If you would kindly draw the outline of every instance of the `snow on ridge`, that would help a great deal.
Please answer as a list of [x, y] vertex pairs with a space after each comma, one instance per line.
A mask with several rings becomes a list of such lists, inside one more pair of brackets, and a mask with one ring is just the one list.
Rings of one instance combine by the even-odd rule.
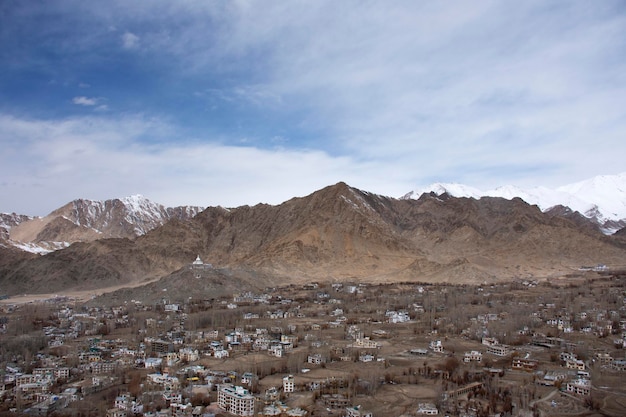
[[609, 219], [616, 220], [626, 218], [626, 173], [615, 175], [607, 175], [599, 176], [583, 181], [567, 185], [557, 188], [557, 190], [563, 191], [578, 196], [585, 201], [592, 202], [598, 207], [603, 216]]
[[[124, 218], [128, 222], [135, 225], [135, 233], [140, 235], [144, 234], [149, 230], [155, 227], [158, 223], [162, 223], [168, 219], [168, 216], [165, 207], [160, 204], [153, 202], [142, 195], [138, 194], [119, 199], [124, 204], [126, 211]], [[144, 227], [147, 223], [148, 227]]]
[[11, 241], [12, 245], [13, 246], [26, 252], [35, 253], [35, 254], [44, 255], [51, 252], [71, 246], [69, 242], [47, 242], [47, 244], [27, 243], [21, 242]]
[[485, 194], [483, 192], [476, 188], [457, 183], [433, 183], [432, 185], [417, 189], [407, 194], [404, 198], [419, 198], [422, 194], [434, 192], [438, 197], [445, 193], [446, 193], [454, 197], [479, 198]]
[[530, 204], [537, 205], [541, 210], [545, 211], [557, 205], [566, 206], [590, 218], [595, 218], [601, 224], [607, 221], [618, 221], [626, 219], [626, 173], [615, 175], [606, 175], [594, 177], [590, 179], [552, 189], [545, 187], [536, 187], [529, 189], [523, 189], [510, 185], [499, 187], [485, 192], [469, 186], [455, 183], [434, 183], [426, 187], [418, 188], [403, 197], [417, 199], [424, 193], [434, 192], [438, 196], [446, 193], [454, 197], [469, 197], [478, 199], [485, 196], [511, 199], [518, 197]]

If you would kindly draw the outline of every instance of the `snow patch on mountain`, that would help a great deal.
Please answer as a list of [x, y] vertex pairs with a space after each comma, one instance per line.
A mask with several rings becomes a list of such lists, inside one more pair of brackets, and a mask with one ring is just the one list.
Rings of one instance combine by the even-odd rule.
[[529, 189], [523, 189], [512, 185], [508, 185], [485, 191], [472, 187], [456, 183], [435, 183], [425, 187], [419, 188], [405, 195], [405, 199], [411, 198], [416, 199], [425, 193], [433, 193], [438, 196], [446, 193], [450, 196], [472, 198], [478, 199], [482, 197], [501, 197], [509, 200], [518, 197], [530, 204], [537, 205], [542, 211], [546, 211], [557, 205], [562, 205], [580, 213], [597, 223], [605, 234], [611, 234], [626, 226], [626, 172], [616, 175], [606, 175], [594, 177], [590, 179], [552, 189], [545, 187], [536, 187]]
[[29, 242], [17, 242], [11, 241], [13, 246], [24, 251], [41, 255], [44, 255], [51, 252], [65, 248], [70, 246], [70, 242], [41, 242], [37, 243]]

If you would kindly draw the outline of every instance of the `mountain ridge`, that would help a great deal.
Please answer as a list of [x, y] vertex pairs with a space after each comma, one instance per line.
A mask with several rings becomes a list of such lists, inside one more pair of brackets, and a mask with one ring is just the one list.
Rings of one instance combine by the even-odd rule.
[[518, 198], [512, 200], [496, 197], [476, 199], [424, 194], [418, 199], [398, 199], [377, 195], [338, 182], [304, 197], [293, 198], [276, 206], [262, 204], [233, 208], [209, 207], [193, 218], [172, 220], [134, 239], [106, 239], [74, 244], [67, 248], [33, 259], [23, 259], [0, 267], [0, 285], [10, 293], [60, 291], [69, 289], [91, 289], [151, 282], [188, 268], [197, 255], [224, 271], [252, 271], [260, 277], [272, 277], [266, 282], [301, 283], [315, 281], [390, 282], [404, 281], [470, 283], [495, 282], [499, 280], [559, 277], [576, 272], [580, 266], [601, 264], [616, 265], [626, 259], [626, 246], [592, 228], [582, 228], [570, 219], [544, 212]]
[[528, 203], [537, 205], [546, 212], [556, 206], [565, 206], [582, 215], [593, 222], [604, 234], [611, 234], [622, 228], [626, 227], [626, 172], [615, 175], [603, 175], [552, 189], [545, 187], [536, 187], [525, 189], [510, 185], [500, 187], [486, 191], [482, 191], [473, 187], [457, 183], [434, 183], [405, 194], [402, 198], [418, 198], [425, 193], [433, 193], [440, 195], [446, 193], [454, 197], [465, 197], [479, 199], [483, 197], [499, 197], [510, 199], [517, 197], [521, 198]]
[[43, 217], [34, 217], [13, 215], [3, 215], [1, 227], [3, 235], [8, 243], [24, 250], [39, 253], [45, 253], [66, 247], [73, 243], [83, 241], [91, 241], [104, 238], [132, 238], [140, 236], [172, 219], [184, 219], [193, 217], [204, 208], [191, 206], [168, 207], [155, 203], [140, 195], [128, 197], [101, 201], [82, 199], [76, 199], [55, 210]]

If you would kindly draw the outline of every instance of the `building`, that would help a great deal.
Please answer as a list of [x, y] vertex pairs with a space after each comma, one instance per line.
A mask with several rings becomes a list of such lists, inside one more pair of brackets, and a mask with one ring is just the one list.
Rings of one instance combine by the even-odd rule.
[[220, 384], [218, 387], [218, 404], [220, 408], [236, 416], [253, 416], [255, 411], [255, 398], [248, 390], [240, 386], [235, 386], [231, 384]]
[[319, 365], [325, 362], [325, 361], [322, 355], [318, 353], [316, 354], [309, 354], [307, 358], [307, 363]]
[[478, 351], [471, 351], [469, 352], [465, 352], [464, 357], [464, 362], [468, 363], [471, 362], [482, 362], [482, 353]]
[[356, 341], [351, 345], [356, 348], [373, 349], [377, 349], [381, 348], [382, 345], [380, 343], [373, 341], [368, 337], [357, 337]]
[[626, 359], [616, 359], [612, 361], [611, 361], [609, 365], [611, 370], [620, 371], [626, 371]]
[[569, 358], [565, 359], [565, 364], [567, 369], [583, 370], [587, 369], [586, 368], [584, 361], [574, 358]]
[[554, 386], [565, 379], [567, 375], [564, 373], [552, 371], [548, 371], [544, 376], [544, 378], [539, 382], [541, 385], [548, 386]]
[[193, 362], [199, 360], [199, 353], [197, 349], [194, 350], [194, 349], [187, 347], [179, 349], [179, 354], [180, 360], [188, 362]]
[[254, 374], [250, 372], [245, 372], [241, 377], [241, 381], [242, 385], [246, 385], [249, 386], [251, 385], [257, 381], [257, 376]]
[[482, 340], [482, 344], [486, 346], [498, 345], [499, 343], [497, 339], [495, 338], [487, 337], [483, 337]]
[[152, 353], [161, 354], [159, 355], [165, 354], [169, 352], [173, 352], [173, 344], [167, 341], [161, 340], [155, 340], [151, 342], [151, 351]]
[[533, 371], [537, 369], [538, 364], [537, 361], [529, 359], [523, 358], [514, 358], [512, 361], [512, 369], [517, 370], [529, 371]]
[[272, 356], [279, 357], [279, 358], [284, 356], [284, 350], [282, 345], [278, 344], [274, 344], [273, 346], [272, 344], [268, 350], [269, 355]]
[[497, 344], [487, 345], [487, 353], [489, 353], [498, 356], [505, 356], [510, 355], [511, 351], [510, 346]]
[[283, 378], [283, 391], [286, 393], [290, 393], [295, 391], [295, 380], [293, 376], [294, 375], [289, 375]]
[[566, 384], [566, 391], [577, 395], [584, 396], [589, 396], [591, 389], [591, 384], [589, 380], [583, 378], [579, 378]]
[[223, 349], [218, 349], [220, 350], [215, 350], [213, 353], [214, 357], [218, 359], [223, 359], [229, 357], [229, 353], [228, 351]]
[[419, 403], [418, 406], [418, 410], [417, 408], [416, 414], [421, 415], [436, 415], [440, 414], [436, 406], [432, 403]]
[[33, 375], [51, 375], [55, 380], [62, 379], [68, 379], [70, 375], [70, 368], [66, 367], [59, 367], [57, 368], [37, 368], [33, 370]]
[[429, 347], [433, 352], [439, 353], [443, 353], [444, 351], [444, 349], [441, 340], [434, 340], [430, 342]]

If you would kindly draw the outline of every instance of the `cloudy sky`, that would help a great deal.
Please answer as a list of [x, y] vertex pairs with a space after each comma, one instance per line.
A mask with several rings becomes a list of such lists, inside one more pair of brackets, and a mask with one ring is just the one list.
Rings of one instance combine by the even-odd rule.
[[458, 182], [484, 189], [505, 185], [554, 187], [598, 175], [624, 172], [626, 149], [626, 5], [622, 0], [578, 1], [276, 1], [209, 1], [205, 0], [105, 1], [63, 0], [47, 2], [1, 1], [0, 7], [0, 211], [42, 215], [76, 198], [103, 199], [139, 194], [166, 205], [186, 204], [235, 206], [262, 202], [275, 204], [341, 181], [364, 190], [396, 197], [433, 182]]

